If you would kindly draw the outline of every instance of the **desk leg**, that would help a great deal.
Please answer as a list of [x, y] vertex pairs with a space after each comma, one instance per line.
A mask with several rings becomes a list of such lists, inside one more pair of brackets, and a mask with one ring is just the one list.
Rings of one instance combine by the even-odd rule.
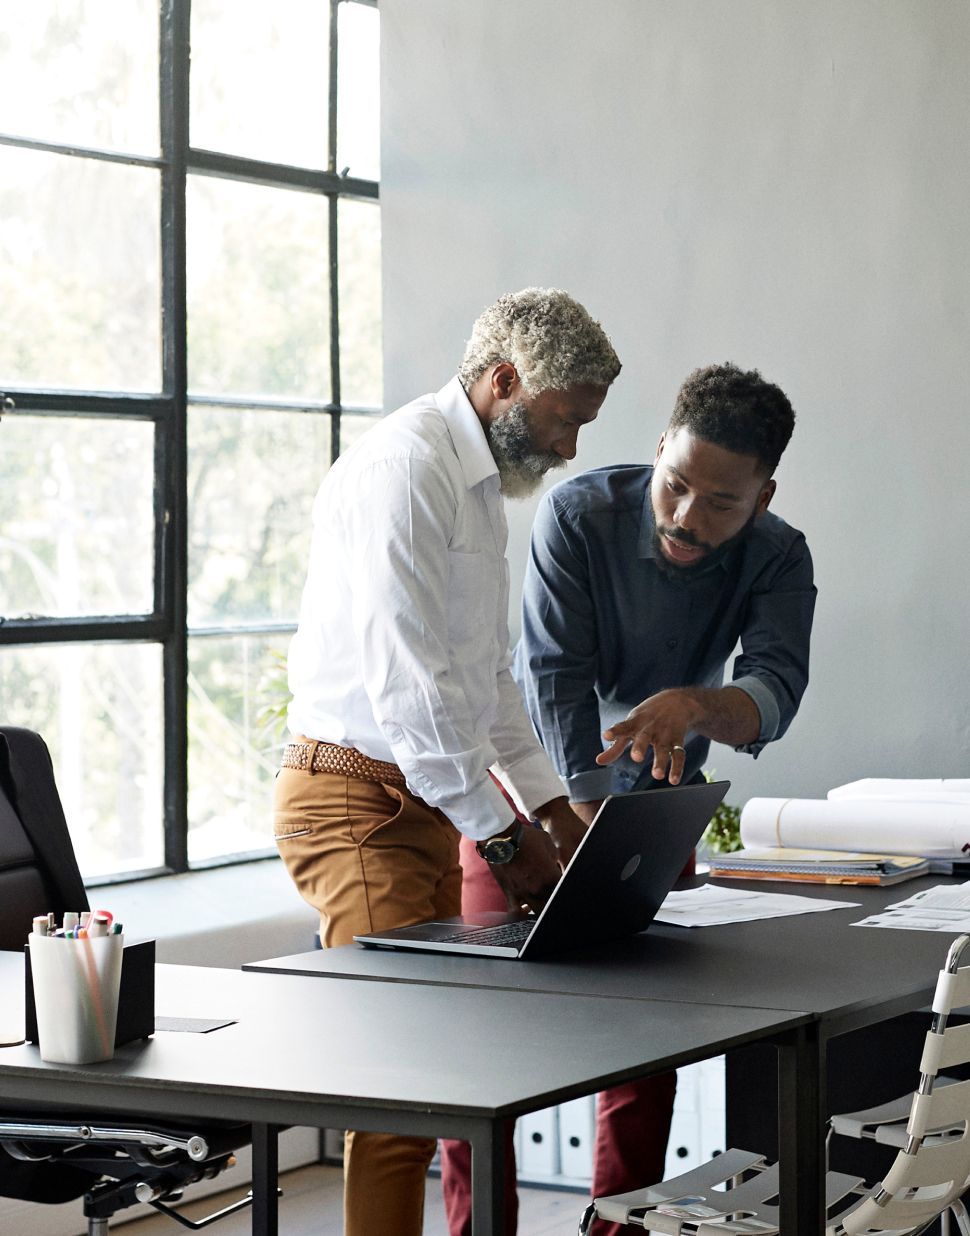
[[816, 1023], [778, 1041], [778, 1120], [780, 1229], [792, 1236], [821, 1236], [825, 1229], [824, 1176], [825, 1073], [826, 1065], [825, 1046]]
[[504, 1133], [506, 1125], [505, 1121], [482, 1121], [467, 1136], [471, 1146], [472, 1164], [472, 1236], [506, 1236], [504, 1199], [506, 1174], [505, 1167]]
[[253, 1172], [252, 1189], [253, 1195], [251, 1228], [253, 1236], [278, 1236], [278, 1126], [259, 1123], [252, 1126], [252, 1166]]

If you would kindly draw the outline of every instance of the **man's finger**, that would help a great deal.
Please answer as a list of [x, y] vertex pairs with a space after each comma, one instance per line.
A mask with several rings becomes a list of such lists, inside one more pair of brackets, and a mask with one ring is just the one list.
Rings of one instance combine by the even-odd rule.
[[612, 764], [623, 752], [628, 744], [629, 740], [625, 737], [619, 737], [613, 738], [611, 732], [607, 731], [603, 736], [611, 740], [611, 745], [601, 753], [595, 757], [595, 762], [600, 765]]
[[684, 747], [680, 744], [676, 744], [671, 747], [670, 760], [670, 769], [669, 778], [670, 784], [675, 785], [679, 784], [683, 774], [686, 760], [686, 752]]
[[630, 752], [631, 757], [635, 762], [640, 763], [644, 761], [651, 746], [651, 738], [645, 730], [633, 730]]

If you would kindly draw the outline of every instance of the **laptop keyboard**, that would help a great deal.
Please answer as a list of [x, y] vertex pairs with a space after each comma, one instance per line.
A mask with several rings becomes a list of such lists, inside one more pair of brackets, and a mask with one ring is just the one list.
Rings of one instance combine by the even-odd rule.
[[531, 933], [535, 920], [523, 919], [510, 923], [487, 927], [472, 928], [449, 936], [449, 942], [455, 942], [505, 946], [523, 944]]

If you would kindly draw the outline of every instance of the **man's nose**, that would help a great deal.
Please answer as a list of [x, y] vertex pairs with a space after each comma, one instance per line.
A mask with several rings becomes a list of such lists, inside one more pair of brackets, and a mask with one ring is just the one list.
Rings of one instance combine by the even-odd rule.
[[553, 449], [558, 455], [567, 460], [572, 460], [575, 456], [577, 452], [578, 428], [573, 427], [563, 437], [554, 444]]
[[698, 510], [694, 499], [689, 495], [683, 495], [678, 502], [674, 511], [674, 524], [688, 531], [695, 530], [698, 520]]

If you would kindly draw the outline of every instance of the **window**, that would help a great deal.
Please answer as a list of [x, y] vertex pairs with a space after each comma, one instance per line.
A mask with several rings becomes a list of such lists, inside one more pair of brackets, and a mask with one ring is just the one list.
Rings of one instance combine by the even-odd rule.
[[270, 850], [270, 797], [284, 729], [285, 651], [295, 624], [307, 559], [312, 496], [334, 455], [378, 415], [381, 402], [378, 92], [379, 16], [371, 0], [46, 0], [9, 0], [0, 38], [0, 673], [0, 721], [36, 728], [48, 741], [83, 872], [88, 880], [187, 868]]

